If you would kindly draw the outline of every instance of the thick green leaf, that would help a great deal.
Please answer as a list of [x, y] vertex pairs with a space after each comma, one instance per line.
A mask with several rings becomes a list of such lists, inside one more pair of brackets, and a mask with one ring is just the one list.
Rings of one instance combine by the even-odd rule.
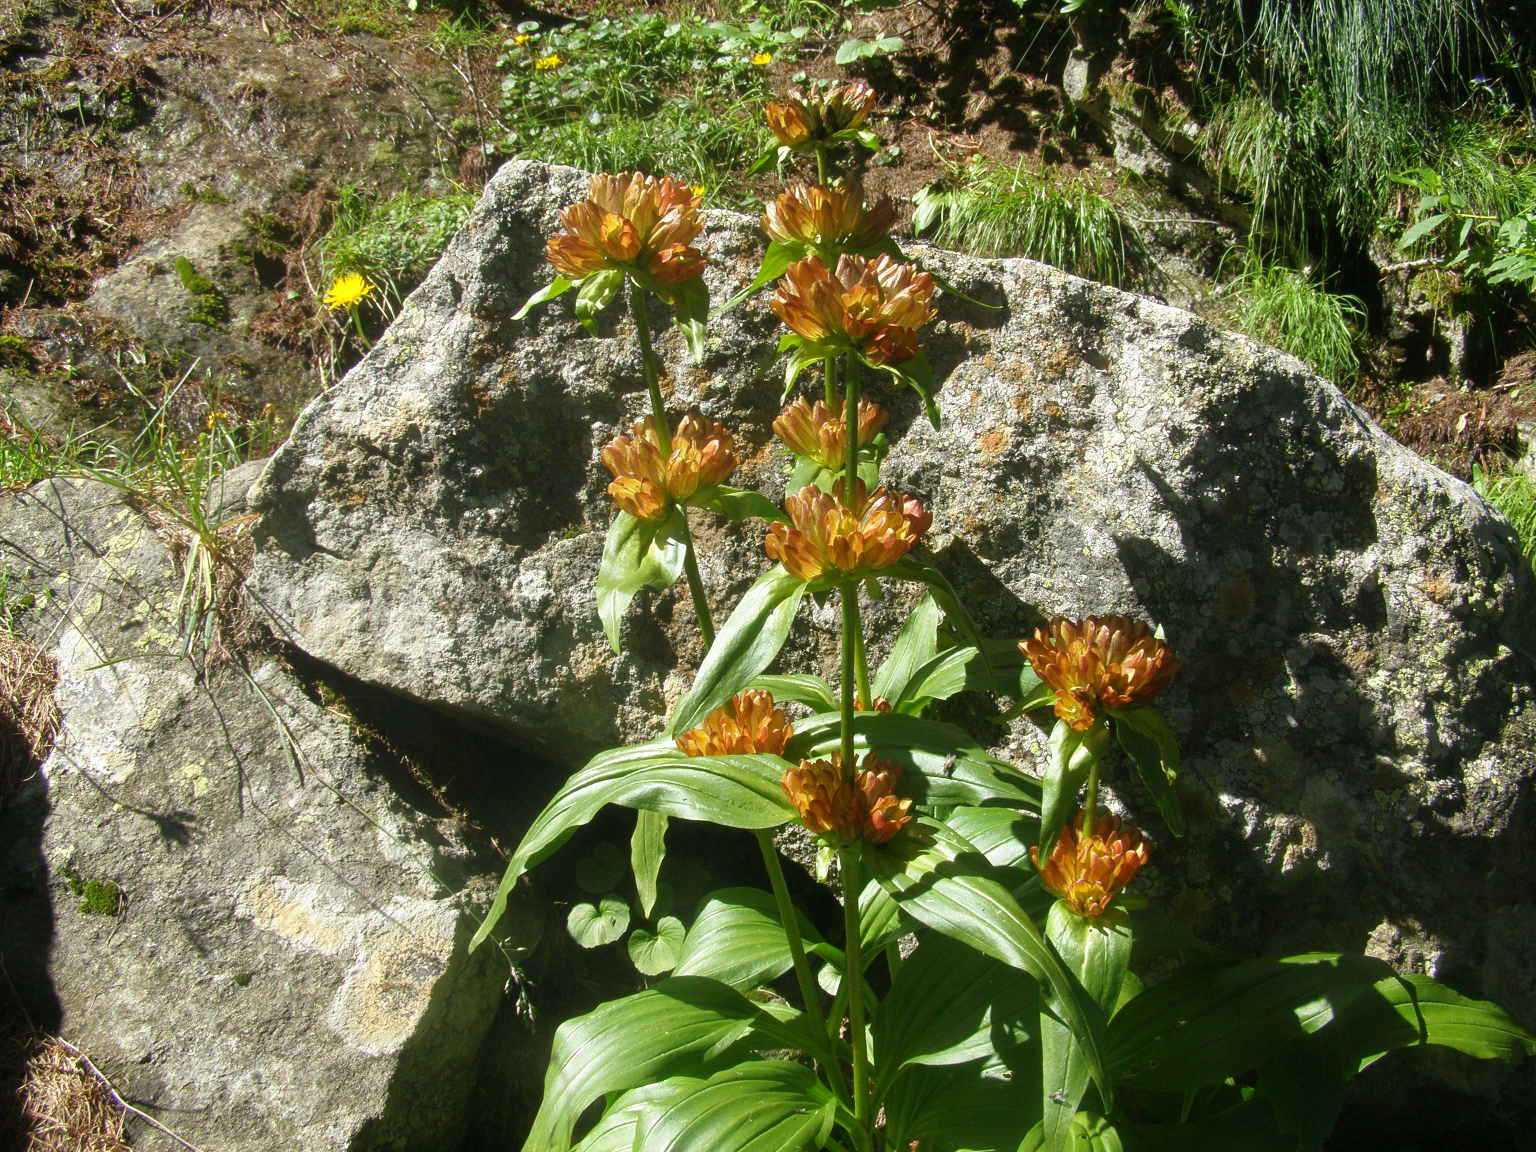
[[1079, 794], [1086, 780], [1092, 760], [1109, 734], [1099, 726], [1084, 732], [1075, 731], [1063, 720], [1058, 719], [1050, 735], [1047, 771], [1042, 781], [1041, 818], [1039, 857], [1042, 864], [1049, 858], [1062, 829], [1076, 814]]
[[[805, 244], [790, 242], [772, 241], [768, 246], [761, 265], [752, 282], [723, 305], [719, 314], [730, 311], [756, 292], [783, 274], [790, 265], [809, 254]], [[772, 153], [766, 155], [771, 158]]]
[[1107, 1109], [1112, 1104], [1110, 1084], [1103, 1069], [1103, 1013], [1084, 990], [980, 853], [940, 822], [920, 818], [883, 848], [865, 847], [867, 866], [907, 914], [935, 930], [1034, 977], [1042, 986], [1046, 1004], [1077, 1036], [1087, 1066]]
[[1152, 795], [1166, 824], [1176, 836], [1182, 836], [1185, 829], [1180, 803], [1173, 786], [1176, 780], [1179, 757], [1177, 738], [1161, 714], [1153, 707], [1118, 709], [1112, 713], [1112, 724], [1118, 743], [1136, 766], [1141, 779]]
[[1108, 1064], [1116, 1079], [1153, 1089], [1181, 1092], [1252, 1070], [1267, 1061], [1277, 1050], [1323, 1027], [1361, 995], [1375, 995], [1376, 983], [1395, 977], [1382, 961], [1361, 957], [1324, 955], [1250, 961], [1230, 966], [1192, 968], [1148, 990], [1125, 1005], [1111, 1021], [1108, 1036]]
[[[706, 897], [694, 922], [685, 936], [675, 974], [705, 976], [745, 991], [774, 980], [792, 967], [792, 955], [771, 894], [756, 889], [734, 888], [717, 891]], [[803, 916], [799, 919], [802, 937], [809, 945], [819, 941], [819, 935]]]
[[880, 1002], [873, 1021], [877, 1072], [875, 1092], [880, 1101], [902, 1068], [910, 1064], [951, 1065], [998, 1058], [991, 1039], [993, 1009], [1008, 1017], [1034, 1010], [1034, 986], [1000, 962], [946, 936], [929, 934], [900, 965], [886, 997]]
[[707, 285], [703, 276], [697, 276], [668, 288], [668, 298], [673, 310], [675, 320], [684, 337], [690, 356], [694, 363], [700, 363], [704, 360], [707, 349], [707, 335], [706, 328], [709, 311], [709, 295]]
[[1438, 213], [1422, 219], [1406, 230], [1399, 241], [1398, 246], [1400, 250], [1406, 250], [1434, 231], [1451, 216], [1447, 213]]
[[749, 1033], [762, 1018], [759, 1009], [736, 990], [696, 976], [661, 980], [653, 989], [604, 1003], [586, 1015], [566, 1021], [556, 1032], [544, 1082], [543, 1098], [522, 1152], [568, 1152], [575, 1122], [588, 1106], [607, 1094], [629, 1090], [670, 1077], [708, 1075], [720, 1053]]
[[733, 522], [740, 522], [750, 518], [758, 518], [773, 521], [787, 521], [788, 517], [781, 508], [766, 497], [754, 491], [719, 485], [705, 502], [704, 506], [725, 516]]
[[885, 1105], [887, 1124], [887, 1148], [906, 1149], [915, 1141], [923, 1141], [921, 1147], [968, 1152], [1013, 1152], [1038, 1117], [1023, 1095], [1011, 1069], [999, 1063], [975, 1063], [958, 1066], [908, 1065], [894, 1080]]
[[777, 565], [762, 575], [748, 590], [719, 631], [696, 676], [694, 684], [676, 708], [665, 732], [674, 736], [698, 726], [707, 714], [752, 682], [776, 658], [786, 639], [807, 585]]
[[1274, 1106], [1280, 1127], [1295, 1136], [1302, 1148], [1320, 1148], [1341, 1111], [1349, 1083], [1359, 1071], [1391, 1050], [1424, 1043], [1445, 1044], [1477, 1058], [1517, 1061], [1536, 1052], [1536, 1037], [1521, 1028], [1497, 1005], [1464, 997], [1427, 977], [1394, 975], [1377, 981], [1372, 990], [1337, 1004], [1332, 1021], [1275, 1052], [1258, 1071], [1257, 1092]]
[[769, 691], [777, 703], [792, 702], [803, 704], [821, 712], [835, 712], [839, 707], [830, 685], [821, 677], [809, 674], [764, 674], [755, 678], [747, 687]]
[[899, 905], [878, 881], [872, 879], [864, 887], [859, 896], [861, 952], [866, 969], [880, 953], [881, 949], [907, 933], [908, 929], [902, 922]]
[[[944, 818], [944, 823], [985, 855], [989, 862], [1000, 868], [1020, 867], [1028, 859], [1028, 847], [1038, 841], [1039, 820], [1015, 809], [1000, 807], [963, 806], [951, 810]], [[1041, 907], [1042, 914], [1049, 901]], [[1033, 880], [1033, 868], [1029, 872]]]
[[695, 1090], [704, 1080], [690, 1077], [675, 1077], [634, 1089], [619, 1096], [596, 1124], [575, 1147], [574, 1152], [633, 1152], [637, 1125], [659, 1107]]
[[797, 342], [786, 365], [784, 390], [781, 400], [786, 403], [800, 374], [811, 366], [837, 354], [837, 350], [821, 345], [801, 342]]
[[534, 293], [512, 318], [519, 321], [524, 318], [534, 307], [559, 297], [575, 286], [573, 282], [563, 276], [557, 275], [548, 285]]
[[981, 673], [985, 663], [978, 648], [968, 647], [946, 648], [916, 670], [903, 695], [903, 700], [896, 710], [917, 716], [933, 701], [947, 699], [967, 689], [985, 690], [991, 678]]
[[671, 1104], [657, 1110], [648, 1123], [637, 1129], [635, 1147], [648, 1152], [801, 1152], [822, 1148], [831, 1130], [837, 1106], [835, 1098], [808, 1066], [784, 1061], [750, 1061], [717, 1073], [689, 1094], [675, 1098]]
[[624, 283], [624, 273], [617, 269], [605, 269], [582, 278], [575, 302], [575, 315], [579, 322], [592, 334], [596, 334], [596, 317], [613, 299]]
[[471, 949], [482, 943], [504, 911], [508, 895], [526, 870], [548, 856], [606, 805], [613, 804], [746, 829], [774, 827], [795, 815], [779, 784], [788, 763], [776, 756], [687, 757], [671, 741], [661, 741], [603, 752], [571, 777], [535, 820], [510, 859], [489, 912], [471, 941]]
[[568, 914], [567, 929], [573, 940], [582, 948], [589, 949], [613, 943], [623, 935], [629, 924], [630, 912], [627, 902], [621, 896], [609, 895], [594, 903], [580, 903], [573, 906]]
[[685, 929], [681, 921], [668, 915], [657, 922], [655, 934], [640, 927], [631, 932], [627, 945], [629, 957], [637, 970], [646, 976], [656, 976], [673, 970], [679, 961], [685, 936]]
[[657, 896], [659, 872], [665, 856], [665, 840], [669, 818], [659, 812], [640, 810], [637, 814], [636, 827], [631, 839], [631, 866], [642, 914], [649, 917], [653, 910]]
[[[1132, 935], [1123, 920], [1108, 916], [1091, 920], [1075, 914], [1062, 900], [1053, 903], [1047, 916], [1046, 935], [1069, 970], [1076, 976], [1087, 994], [1105, 1015], [1113, 1008], [1124, 978], [1131, 952]], [[1089, 1084], [1088, 1061], [1070, 1030], [1055, 1016], [1044, 1011], [1039, 1015], [1042, 1046], [1042, 1130], [1047, 1148], [1062, 1146]]]
[[926, 590], [905, 621], [887, 657], [875, 673], [871, 687], [873, 696], [887, 699], [898, 711], [906, 689], [915, 671], [938, 652], [938, 630], [943, 614], [931, 591]]
[[920, 562], [909, 556], [880, 571], [881, 577], [917, 582], [925, 585], [944, 612], [947, 621], [967, 643], [982, 650], [984, 658], [989, 659], [986, 645], [971, 615], [944, 575], [932, 566]]
[[918, 352], [913, 358], [896, 364], [878, 364], [860, 357], [863, 362], [870, 367], [888, 374], [916, 391], [923, 403], [925, 412], [934, 430], [940, 430], [940, 416], [935, 400], [936, 383], [931, 363], [924, 352]]
[[663, 589], [674, 584], [683, 570], [687, 527], [681, 510], [674, 508], [660, 520], [643, 520], [621, 510], [617, 513], [608, 530], [597, 579], [596, 590], [599, 613], [607, 637], [615, 653], [620, 651], [620, 631], [623, 615], [634, 595], [643, 587]]
[[[944, 723], [896, 713], [857, 713], [853, 721], [855, 749], [868, 749], [904, 768], [904, 775], [898, 791], [922, 804], [934, 806], [996, 804], [1038, 811], [1039, 797], [1032, 782], [1001, 761], [991, 757], [963, 730]], [[841, 715], [827, 712], [798, 722], [785, 754], [791, 760], [821, 757], [840, 748]]]

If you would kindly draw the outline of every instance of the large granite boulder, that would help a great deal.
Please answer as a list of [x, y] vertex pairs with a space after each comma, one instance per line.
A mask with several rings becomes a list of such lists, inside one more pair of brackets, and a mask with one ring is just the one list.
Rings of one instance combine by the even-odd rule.
[[[929, 551], [991, 630], [1017, 636], [1049, 614], [1129, 613], [1161, 621], [1185, 668], [1165, 701], [1186, 753], [1181, 788], [1193, 828], [1184, 843], [1158, 838], [1160, 891], [1201, 932], [1251, 950], [1364, 949], [1447, 979], [1536, 1020], [1536, 975], [1522, 957], [1536, 930], [1531, 861], [1533, 752], [1531, 591], [1508, 525], [1468, 488], [1393, 442], [1352, 403], [1293, 359], [1163, 305], [1020, 260], [987, 261], [920, 249], [920, 259], [991, 310], [946, 294], [928, 343], [940, 377], [941, 431], [928, 427], [910, 394], [894, 395], [888, 480], [934, 510]], [[599, 339], [584, 335], [565, 300], [512, 320], [521, 302], [551, 276], [542, 250], [559, 208], [584, 194], [583, 174], [518, 162], [497, 174], [467, 226], [376, 348], [341, 384], [313, 402], [252, 496], [263, 515], [253, 586], [286, 640], [349, 674], [454, 714], [501, 726], [569, 768], [603, 745], [653, 736], [701, 658], [684, 589], [636, 599], [616, 658], [603, 639], [591, 591], [610, 510], [598, 449], [646, 408], [633, 329], [616, 309]], [[692, 366], [675, 331], [661, 339], [673, 412], [692, 406], [735, 429], [747, 446], [737, 482], [781, 492], [784, 455], [770, 440], [782, 375], [769, 353], [780, 327], [759, 300], [712, 322], [708, 360]], [[717, 619], [766, 564], [758, 528], [725, 528], [694, 514]], [[713, 212], [704, 240], [717, 302], [749, 280], [763, 245], [751, 219]], [[829, 667], [836, 619], [806, 605], [784, 668]], [[1038, 764], [1044, 735], [1019, 721], [999, 743], [1021, 765]], [[872, 612], [876, 649], [887, 642], [906, 603], [898, 595]], [[1134, 788], [1119, 795], [1144, 828], [1160, 828]], [[518, 781], [548, 795], [555, 779]]]
[[[134, 1102], [196, 1146], [228, 1152], [461, 1148], [479, 1052], [499, 1006], [508, 968], [494, 951], [467, 956], [464, 945], [476, 922], [471, 891], [485, 892], [485, 864], [448, 814], [434, 809], [346, 713], [312, 698], [305, 680], [268, 655], [206, 667], [185, 656], [175, 615], [180, 569], [152, 524], [106, 484], [52, 481], [0, 502], [0, 551], [11, 595], [33, 597], [17, 621], [57, 663], [62, 733], [41, 771], [0, 814], [0, 952], [30, 1024], [61, 1034], [86, 1052]], [[236, 517], [244, 490], [234, 476], [224, 517]], [[140, 1127], [146, 1147], [172, 1147], [164, 1137]]]

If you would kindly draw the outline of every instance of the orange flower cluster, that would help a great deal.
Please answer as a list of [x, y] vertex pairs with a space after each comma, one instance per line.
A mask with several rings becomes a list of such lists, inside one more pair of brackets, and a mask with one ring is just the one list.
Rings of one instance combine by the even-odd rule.
[[621, 509], [642, 520], [654, 520], [663, 517], [672, 503], [684, 504], [698, 492], [722, 483], [739, 463], [732, 451], [732, 436], [719, 424], [708, 425], [694, 412], [684, 416], [671, 440], [670, 454], [663, 460], [654, 419], [648, 417], [633, 424], [632, 435], [619, 435], [601, 450], [601, 461], [615, 477], [607, 490]]
[[858, 577], [895, 563], [913, 547], [931, 524], [931, 515], [919, 501], [879, 487], [869, 496], [862, 481], [854, 485], [855, 501], [851, 506], [843, 502], [846, 483], [838, 482], [836, 494], [829, 494], [810, 484], [784, 501], [792, 525], [772, 524], [765, 541], [765, 552], [799, 580], [811, 581], [831, 571]]
[[1079, 812], [1072, 824], [1064, 826], [1049, 860], [1041, 867], [1037, 847], [1030, 847], [1030, 857], [1041, 873], [1042, 881], [1082, 917], [1099, 917], [1148, 859], [1148, 844], [1136, 829], [1122, 825], [1118, 817], [1105, 813], [1098, 814], [1091, 832], [1083, 832], [1084, 813]]
[[700, 275], [705, 257], [690, 244], [703, 228], [697, 213], [701, 197], [685, 185], [667, 178], [658, 179], [638, 173], [592, 176], [588, 199], [565, 208], [561, 215], [562, 229], [548, 240], [547, 255], [556, 270], [574, 281], [605, 269], [642, 269], [662, 284], [673, 285]]
[[748, 690], [734, 696], [725, 704], [709, 713], [700, 726], [679, 736], [676, 741], [680, 750], [689, 756], [737, 755], [763, 753], [781, 755], [792, 733], [791, 725], [768, 691]]
[[[846, 427], [844, 418], [845, 404], [840, 401], [835, 408], [820, 400], [813, 405], [801, 397], [786, 408], [773, 422], [773, 431], [797, 455], [812, 459], [824, 468], [839, 470], [844, 461]], [[860, 448], [869, 445], [888, 422], [889, 414], [879, 405], [860, 398], [857, 409], [857, 437]]]
[[911, 819], [912, 799], [894, 795], [901, 776], [901, 767], [867, 753], [851, 787], [845, 779], [840, 753], [832, 753], [829, 759], [801, 762], [798, 767], [786, 770], [780, 784], [807, 829], [839, 845], [859, 839], [882, 845], [895, 836]]
[[849, 344], [875, 364], [898, 364], [911, 358], [920, 350], [916, 332], [935, 314], [931, 302], [936, 287], [930, 275], [882, 254], [872, 260], [844, 254], [833, 271], [814, 256], [791, 265], [778, 283], [770, 307], [787, 326], [808, 342]]
[[1147, 623], [1120, 616], [1088, 617], [1080, 622], [1058, 617], [1017, 646], [1039, 677], [1056, 693], [1055, 714], [1077, 732], [1092, 728], [1102, 711], [1148, 703], [1160, 693], [1179, 666], [1167, 644], [1155, 637]]
[[837, 133], [859, 128], [878, 102], [874, 90], [862, 80], [832, 88], [817, 101], [807, 102], [793, 97], [783, 102], [770, 102], [765, 107], [765, 116], [772, 132], [782, 145], [797, 151], [824, 145]]
[[782, 243], [863, 248], [874, 244], [888, 235], [897, 215], [889, 197], [882, 196], [871, 207], [865, 208], [862, 191], [856, 184], [842, 188], [800, 185], [792, 186], [768, 206], [762, 220], [762, 228], [772, 240]]

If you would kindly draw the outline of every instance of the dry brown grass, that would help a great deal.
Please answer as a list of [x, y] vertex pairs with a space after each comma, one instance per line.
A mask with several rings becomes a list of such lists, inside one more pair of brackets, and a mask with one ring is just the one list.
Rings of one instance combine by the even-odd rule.
[[23, 1113], [28, 1130], [25, 1152], [129, 1152], [130, 1148], [124, 1137], [125, 1116], [100, 1080], [89, 1071], [85, 1060], [75, 1051], [55, 1037], [40, 1038], [28, 1063], [21, 1091]]
[[0, 624], [0, 809], [5, 806], [24, 782], [33, 775], [51, 749], [59, 728], [59, 712], [53, 695], [57, 677], [54, 661], [18, 633]]

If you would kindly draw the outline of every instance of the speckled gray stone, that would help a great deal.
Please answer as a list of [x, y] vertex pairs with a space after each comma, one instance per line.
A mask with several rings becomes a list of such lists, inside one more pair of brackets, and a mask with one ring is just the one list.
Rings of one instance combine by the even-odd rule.
[[[1469, 489], [1393, 442], [1354, 404], [1291, 358], [1166, 306], [1022, 260], [987, 261], [918, 248], [920, 259], [994, 311], [945, 295], [927, 342], [941, 381], [942, 432], [926, 426], [910, 394], [894, 395], [887, 480], [933, 508], [930, 557], [964, 593], [988, 630], [1015, 636], [1051, 614], [1131, 613], [1160, 621], [1184, 665], [1164, 704], [1187, 756], [1180, 785], [1193, 831], [1175, 843], [1136, 787], [1115, 786], [1118, 802], [1158, 838], [1149, 888], [1202, 933], [1245, 950], [1364, 949], [1447, 979], [1536, 1020], [1536, 977], [1510, 950], [1532, 933], [1532, 595], [1508, 525]], [[562, 299], [517, 322], [511, 315], [551, 274], [541, 250], [559, 208], [583, 194], [583, 175], [515, 162], [498, 173], [466, 228], [369, 357], [310, 407], [257, 486], [263, 521], [254, 587], [289, 641], [353, 675], [433, 705], [499, 723], [569, 766], [608, 743], [653, 736], [701, 657], [684, 591], [637, 597], [618, 659], [607, 650], [590, 592], [610, 511], [598, 449], [646, 408], [633, 329], [616, 309], [596, 339], [582, 333]], [[780, 327], [759, 300], [713, 323], [708, 361], [691, 366], [675, 331], [661, 339], [673, 412], [690, 405], [738, 430], [746, 462], [736, 481], [779, 494], [785, 455], [769, 441], [782, 375], [769, 353]], [[757, 528], [727, 529], [694, 513], [717, 620], [766, 564]], [[717, 302], [749, 279], [763, 244], [750, 219], [715, 212], [704, 240]], [[831, 668], [834, 614], [806, 605], [784, 669]], [[1021, 765], [1039, 764], [1043, 733], [1021, 721], [998, 744]], [[907, 600], [898, 594], [869, 614], [879, 650]], [[517, 786], [553, 792], [556, 780], [520, 780]]]
[[[295, 674], [267, 656], [203, 672], [181, 654], [173, 611], [180, 577], [164, 544], [147, 520], [104, 484], [52, 481], [0, 501], [0, 561], [38, 600], [22, 617], [57, 664], [62, 734], [40, 773], [0, 815], [0, 914], [4, 965], [34, 1024], [56, 1031], [87, 1053], [132, 1100], [198, 1147], [240, 1152], [459, 1148], [479, 1050], [497, 1009], [508, 970], [491, 949], [468, 958], [464, 944], [477, 921], [464, 896], [466, 849], [444, 833], [445, 821], [403, 796], [377, 752], [342, 713], [309, 698]], [[88, 912], [71, 884], [113, 885], [122, 898], [116, 915]], [[136, 1145], [172, 1147], [135, 1120]]]

